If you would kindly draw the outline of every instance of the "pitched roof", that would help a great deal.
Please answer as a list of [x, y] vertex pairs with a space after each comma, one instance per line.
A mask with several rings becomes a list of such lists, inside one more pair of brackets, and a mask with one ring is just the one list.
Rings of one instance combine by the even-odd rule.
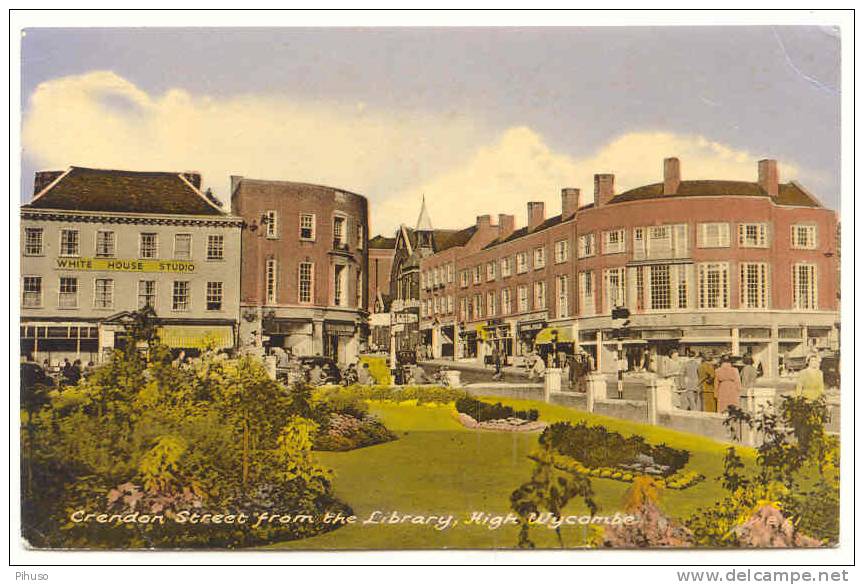
[[[432, 236], [435, 252], [440, 252], [456, 246], [463, 246], [468, 243], [477, 230], [476, 224], [466, 228], [460, 229], [432, 229]], [[417, 230], [406, 226], [402, 226], [407, 234], [412, 247], [416, 248], [417, 240]]]
[[31, 202], [21, 207], [27, 208], [78, 211], [188, 215], [208, 215], [219, 216], [227, 214], [178, 173], [164, 172], [146, 172], [92, 169], [72, 166], [68, 171], [38, 194]]
[[[769, 197], [769, 195], [758, 183], [742, 181], [712, 180], [691, 180], [681, 182], [675, 194], [669, 195], [663, 195], [663, 183], [651, 184], [635, 188], [615, 196], [611, 199], [610, 204], [649, 199], [675, 197], [722, 196], [742, 196]], [[778, 196], [774, 201], [779, 205], [785, 205], [815, 207], [821, 207], [821, 203], [794, 181], [786, 184], [780, 184]]]
[[421, 231], [433, 231], [433, 228], [430, 216], [429, 216], [425, 201], [425, 194], [422, 198], [421, 209], [418, 218], [416, 226], [416, 230]]
[[547, 219], [536, 228], [529, 233], [527, 226], [515, 230], [510, 234], [504, 238], [497, 238], [493, 240], [484, 247], [484, 249], [492, 248], [498, 245], [518, 239], [530, 234], [536, 233], [562, 223], [562, 217], [560, 214]]
[[389, 238], [382, 235], [377, 235], [369, 240], [369, 249], [394, 249], [396, 244], [396, 238]]

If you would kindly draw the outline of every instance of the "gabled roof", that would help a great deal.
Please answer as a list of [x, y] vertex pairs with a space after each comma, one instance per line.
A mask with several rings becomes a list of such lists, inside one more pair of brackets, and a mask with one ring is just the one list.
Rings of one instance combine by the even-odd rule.
[[90, 169], [79, 167], [72, 167], [34, 197], [31, 202], [22, 206], [23, 208], [102, 212], [183, 215], [201, 215], [222, 216], [227, 214], [194, 186], [180, 173]]
[[[722, 196], [740, 196], [769, 197], [769, 195], [758, 183], [743, 181], [709, 180], [681, 181], [675, 194], [663, 195], [663, 183], [658, 183], [642, 186], [617, 195], [610, 200], [609, 204], [613, 204], [640, 200], [675, 197]], [[780, 184], [778, 196], [773, 200], [779, 205], [814, 207], [821, 207], [820, 202], [797, 183], [791, 182], [784, 184]]]
[[[432, 229], [432, 238], [435, 252], [441, 252], [450, 248], [467, 244], [477, 231], [476, 224], [466, 228], [460, 229]], [[402, 226], [412, 247], [416, 249], [417, 239], [417, 230], [410, 228], [406, 226]]]

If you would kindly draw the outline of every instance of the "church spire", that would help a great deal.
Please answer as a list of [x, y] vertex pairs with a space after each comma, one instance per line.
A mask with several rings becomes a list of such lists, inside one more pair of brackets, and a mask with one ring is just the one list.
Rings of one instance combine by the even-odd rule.
[[416, 226], [416, 230], [419, 231], [432, 232], [433, 228], [431, 220], [426, 207], [425, 198], [425, 193], [422, 197], [421, 209], [418, 218]]

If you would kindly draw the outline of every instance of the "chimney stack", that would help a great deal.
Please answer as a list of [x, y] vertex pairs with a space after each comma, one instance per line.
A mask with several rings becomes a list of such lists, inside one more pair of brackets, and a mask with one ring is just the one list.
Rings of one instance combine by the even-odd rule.
[[594, 198], [595, 207], [599, 207], [608, 203], [615, 196], [614, 187], [614, 174], [594, 174]]
[[538, 202], [528, 202], [527, 206], [528, 216], [528, 232], [533, 231], [543, 223], [545, 219], [545, 207], [544, 202]]
[[758, 184], [773, 198], [777, 198], [779, 191], [779, 176], [777, 166], [777, 161], [772, 159], [763, 159], [758, 162]]
[[38, 171], [35, 173], [34, 186], [34, 196], [38, 194], [42, 191], [55, 180], [65, 172], [63, 171]]
[[664, 178], [663, 195], [673, 195], [677, 193], [681, 181], [680, 168], [680, 162], [678, 158], [672, 157], [664, 159], [663, 167], [663, 176]]
[[487, 230], [491, 228], [491, 215], [481, 215], [476, 217], [476, 226], [478, 230]]
[[569, 219], [576, 213], [580, 204], [580, 190], [577, 188], [563, 188], [561, 191], [561, 195], [562, 221]]
[[191, 184], [196, 188], [200, 190], [201, 184], [201, 174], [196, 171], [187, 171], [182, 173], [182, 176]]
[[515, 216], [507, 214], [498, 214], [498, 239], [504, 239], [510, 235], [515, 231]]

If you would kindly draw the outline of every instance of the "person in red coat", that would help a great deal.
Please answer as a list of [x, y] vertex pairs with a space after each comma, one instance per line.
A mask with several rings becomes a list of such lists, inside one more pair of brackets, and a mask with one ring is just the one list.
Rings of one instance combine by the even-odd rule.
[[716, 370], [715, 377], [715, 391], [717, 399], [717, 413], [724, 413], [729, 406], [739, 406], [741, 390], [741, 380], [738, 370], [732, 365], [730, 357], [724, 355], [720, 367]]

